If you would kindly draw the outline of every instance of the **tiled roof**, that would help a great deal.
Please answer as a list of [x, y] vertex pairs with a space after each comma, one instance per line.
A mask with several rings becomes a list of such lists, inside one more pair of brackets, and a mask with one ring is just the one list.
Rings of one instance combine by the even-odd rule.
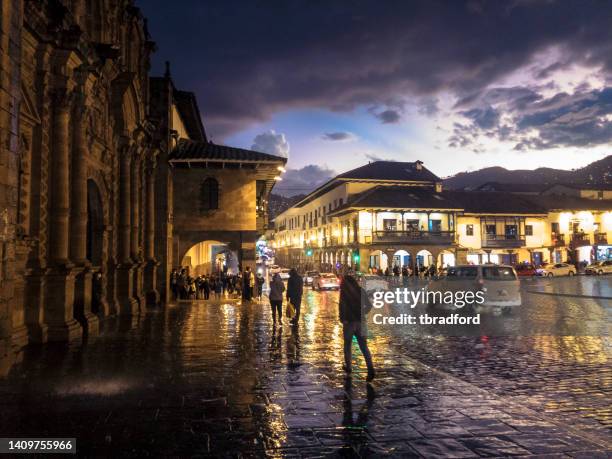
[[215, 144], [210, 142], [198, 142], [186, 139], [180, 139], [176, 148], [169, 153], [169, 161], [185, 161], [189, 160], [198, 161], [206, 160], [206, 161], [263, 162], [271, 162], [286, 163], [287, 159], [285, 158], [255, 151]]
[[561, 210], [591, 210], [612, 211], [612, 200], [603, 200], [582, 198], [573, 196], [549, 194], [551, 195], [525, 196], [524, 198], [545, 209], [548, 211]]
[[545, 188], [547, 190], [551, 189], [557, 186], [566, 187], [573, 189], [580, 190], [605, 190], [607, 191], [612, 190], [612, 183], [595, 183], [587, 184], [589, 183], [578, 184], [559, 183], [550, 185]]
[[442, 180], [422, 165], [420, 171], [417, 167], [417, 162], [378, 161], [376, 161], [336, 176], [337, 179], [353, 179], [399, 181], [415, 181], [438, 182]]
[[467, 213], [490, 214], [515, 214], [519, 215], [530, 214], [545, 214], [546, 210], [533, 201], [530, 196], [518, 195], [506, 192], [461, 191], [444, 191], [442, 194], [454, 201]]
[[462, 209], [458, 204], [441, 193], [435, 193], [434, 189], [430, 187], [398, 186], [378, 186], [358, 195], [355, 199], [346, 204], [346, 207], [394, 209], [402, 208], [413, 209]]

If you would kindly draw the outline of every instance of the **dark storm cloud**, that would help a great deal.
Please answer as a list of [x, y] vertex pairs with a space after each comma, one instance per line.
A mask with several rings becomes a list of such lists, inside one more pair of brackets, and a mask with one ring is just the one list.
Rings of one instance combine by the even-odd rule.
[[401, 116], [399, 112], [395, 110], [389, 109], [376, 114], [375, 116], [384, 124], [393, 124], [398, 122], [401, 118]]
[[282, 176], [282, 180], [275, 185], [274, 192], [286, 196], [290, 196], [309, 193], [336, 175], [336, 172], [326, 167], [317, 165], [307, 165], [300, 169], [288, 169]]
[[[384, 2], [372, 1], [340, 2], [297, 0], [289, 2], [190, 0], [177, 4], [163, 0], [140, 1], [160, 50], [155, 57], [157, 70], [161, 72], [161, 61], [173, 60], [173, 74], [178, 85], [197, 92], [208, 129], [214, 136], [223, 136], [254, 122], [265, 120], [277, 111], [299, 107], [315, 107], [336, 110], [351, 110], [359, 105], [384, 107], [376, 111], [383, 122], [397, 121], [401, 111], [387, 103], [392, 99], [432, 97], [442, 90], [448, 90], [460, 97], [465, 97], [493, 84], [502, 77], [528, 63], [535, 54], [554, 46], [562, 51], [563, 59], [558, 66], [571, 62], [612, 69], [612, 3], [592, 0], [479, 2], [422, 0], [409, 2], [393, 1]], [[550, 69], [542, 69], [542, 78], [555, 69], [553, 62]]]
[[489, 106], [484, 108], [478, 108], [472, 109], [468, 111], [460, 112], [460, 114], [472, 120], [474, 124], [478, 127], [482, 129], [489, 129], [497, 125], [499, 121], [500, 115], [493, 107]]
[[[448, 142], [450, 147], [478, 148], [479, 138], [486, 137], [514, 141], [516, 150], [543, 149], [557, 147], [585, 147], [612, 143], [612, 88], [592, 90], [586, 85], [582, 85], [572, 94], [561, 92], [546, 98], [529, 88], [514, 88], [510, 91], [495, 89], [482, 94], [471, 102], [478, 104], [495, 101], [497, 107], [485, 106], [460, 112], [469, 122], [454, 124], [453, 133]], [[500, 111], [505, 114], [504, 122], [500, 121]]]
[[355, 135], [350, 132], [329, 132], [331, 133], [326, 133], [322, 135], [323, 140], [334, 141], [347, 141], [355, 139]]

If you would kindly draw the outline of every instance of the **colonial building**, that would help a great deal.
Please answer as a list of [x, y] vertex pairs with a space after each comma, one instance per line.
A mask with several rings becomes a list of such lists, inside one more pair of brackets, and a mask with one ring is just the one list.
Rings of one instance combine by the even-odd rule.
[[117, 313], [134, 314], [146, 306], [146, 294], [156, 288], [144, 275], [154, 257], [152, 247], [154, 228], [149, 217], [154, 210], [154, 195], [143, 184], [152, 180], [159, 148], [154, 141], [154, 127], [147, 117], [149, 100], [148, 81], [149, 57], [154, 48], [139, 10], [127, 1], [105, 2], [76, 0], [70, 2], [48, 1], [2, 1], [2, 105], [0, 167], [3, 189], [1, 195], [2, 231], [2, 294], [0, 298], [0, 342], [5, 346], [19, 347], [29, 342], [62, 341], [98, 333], [99, 316]]
[[[155, 47], [147, 31], [146, 21], [131, 0], [1, 0], [0, 17], [0, 375], [13, 353], [27, 343], [69, 340], [98, 334], [100, 318], [111, 315], [134, 316], [168, 300], [168, 274], [185, 252], [184, 244], [213, 237], [203, 232], [217, 226], [234, 231], [227, 242], [238, 252], [238, 261], [254, 259], [254, 239], [264, 215], [267, 196], [284, 159], [218, 146], [207, 141], [194, 94], [175, 89], [169, 74], [149, 80], [149, 60]], [[184, 151], [198, 153], [189, 172], [190, 163], [180, 163]], [[181, 164], [173, 167], [172, 157]]]
[[383, 269], [406, 265], [440, 266], [461, 263], [509, 263], [528, 262], [539, 264], [551, 261], [583, 260], [571, 251], [560, 251], [560, 233], [568, 227], [568, 223], [556, 223], [560, 218], [577, 223], [578, 216], [568, 216], [569, 209], [576, 209], [582, 219], [573, 229], [569, 249], [576, 250], [579, 237], [592, 250], [591, 259], [609, 254], [596, 245], [607, 239], [612, 229], [612, 201], [542, 195], [535, 188], [506, 191], [444, 191], [438, 178], [418, 161], [414, 163], [377, 161], [337, 176], [276, 217], [274, 241], [277, 262], [282, 265], [329, 270], [341, 266], [352, 266], [361, 270], [374, 267]]
[[175, 148], [170, 152], [169, 159], [175, 185], [173, 195], [174, 210], [173, 239], [173, 266], [188, 266], [197, 274], [221, 270], [236, 271], [248, 267], [255, 269], [256, 242], [267, 228], [267, 203], [269, 195], [287, 160], [273, 155], [215, 144], [204, 139], [197, 141], [181, 138]]

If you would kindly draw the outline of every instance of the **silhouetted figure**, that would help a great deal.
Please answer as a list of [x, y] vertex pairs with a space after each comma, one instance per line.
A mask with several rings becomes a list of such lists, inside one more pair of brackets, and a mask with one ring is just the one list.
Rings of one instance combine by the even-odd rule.
[[273, 324], [276, 324], [276, 318], [278, 314], [278, 319], [282, 324], [282, 314], [283, 292], [285, 291], [285, 287], [283, 282], [278, 273], [275, 273], [270, 284], [270, 288], [269, 297], [272, 310], [273, 320]]
[[301, 300], [303, 292], [303, 281], [302, 277], [298, 274], [296, 269], [292, 268], [289, 274], [289, 278], [287, 284], [287, 292], [286, 296], [288, 301], [292, 303], [296, 311], [295, 316], [292, 320], [293, 325], [297, 325], [300, 317]]
[[253, 275], [250, 269], [250, 267], [246, 267], [243, 275], [242, 284], [242, 298], [247, 301], [251, 301], [253, 294], [253, 288], [254, 282]]
[[366, 294], [364, 293], [352, 274], [347, 274], [344, 278], [341, 286], [339, 306], [339, 318], [343, 325], [344, 351], [345, 362], [344, 367], [345, 372], [350, 374], [352, 370], [352, 338], [355, 336], [365, 360], [368, 370], [368, 380], [374, 379], [375, 374], [371, 354], [368, 347], [363, 323], [366, 315], [371, 308], [371, 304]]
[[263, 292], [264, 279], [261, 273], [258, 273], [255, 279], [255, 283], [257, 294], [258, 300], [261, 301]]

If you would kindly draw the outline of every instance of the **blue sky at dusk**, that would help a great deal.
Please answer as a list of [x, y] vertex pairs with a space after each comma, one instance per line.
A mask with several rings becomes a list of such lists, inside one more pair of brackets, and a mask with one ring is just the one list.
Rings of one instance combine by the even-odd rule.
[[208, 135], [217, 143], [288, 155], [288, 173], [277, 189], [289, 194], [306, 191], [335, 174], [377, 159], [412, 161], [419, 159], [440, 176], [497, 165], [512, 169], [531, 169], [543, 166], [569, 169], [582, 166], [609, 155], [612, 138], [612, 3], [581, 1], [473, 1], [349, 2], [179, 1], [148, 0], [139, 4], [149, 21], [149, 30], [158, 47], [153, 64], [154, 73], [163, 74], [163, 61], [170, 60], [176, 86], [197, 94]]

